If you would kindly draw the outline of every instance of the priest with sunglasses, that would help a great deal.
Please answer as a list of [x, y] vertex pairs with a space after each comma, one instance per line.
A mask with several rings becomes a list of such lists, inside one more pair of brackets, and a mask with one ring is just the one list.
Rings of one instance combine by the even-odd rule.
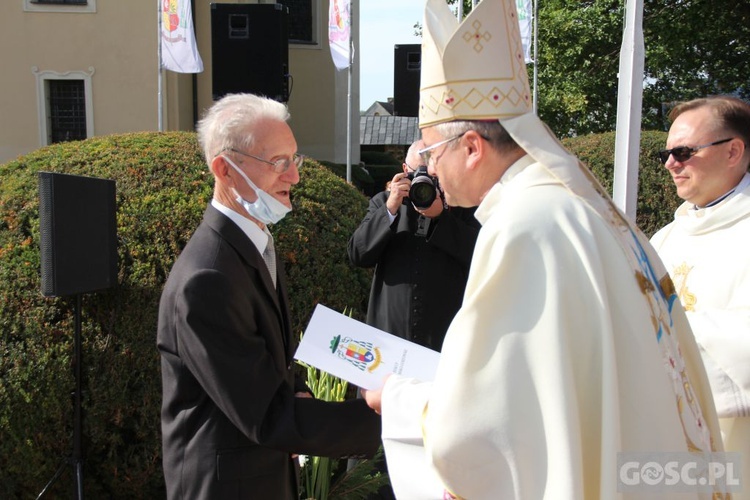
[[750, 258], [748, 254], [750, 229], [750, 105], [739, 99], [727, 96], [712, 96], [678, 104], [670, 113], [671, 126], [667, 141], [667, 149], [659, 152], [659, 156], [672, 177], [679, 197], [686, 201], [676, 211], [674, 221], [655, 234], [651, 240], [671, 275], [700, 349], [710, 382], [726, 451], [742, 453], [742, 472], [747, 498], [750, 498]]

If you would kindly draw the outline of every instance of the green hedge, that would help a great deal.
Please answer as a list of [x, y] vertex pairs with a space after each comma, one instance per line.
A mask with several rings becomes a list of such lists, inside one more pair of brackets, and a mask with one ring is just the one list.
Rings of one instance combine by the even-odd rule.
[[[367, 196], [369, 196], [372, 191], [374, 186], [374, 182], [367, 170], [366, 170], [357, 164], [351, 166], [351, 183], [361, 192]], [[339, 177], [345, 180], [347, 179], [347, 165], [326, 161], [320, 161], [320, 164], [324, 166]]]
[[[677, 195], [674, 184], [668, 171], [657, 159], [656, 153], [665, 147], [667, 133], [659, 131], [645, 131], [641, 133], [638, 184], [638, 194], [636, 216], [636, 224], [649, 237], [662, 227], [673, 220], [674, 212], [682, 202]], [[614, 174], [615, 133], [613, 132], [564, 139], [562, 143], [585, 163], [602, 183], [611, 196]]]
[[[390, 153], [377, 151], [362, 151], [360, 160], [365, 166], [356, 165], [352, 165], [352, 183], [366, 196], [370, 197], [382, 191], [387, 181], [390, 181], [395, 174], [402, 171], [401, 162]], [[346, 179], [346, 165], [342, 164], [325, 161], [319, 162], [324, 165], [341, 178]]]
[[[119, 247], [118, 286], [110, 291], [83, 295], [84, 445], [84, 486], [88, 498], [163, 498], [159, 412], [161, 396], [159, 361], [155, 343], [158, 303], [162, 287], [173, 262], [199, 222], [212, 194], [212, 181], [192, 133], [139, 133], [102, 137], [47, 147], [0, 166], [0, 417], [0, 498], [30, 498], [40, 492], [65, 455], [69, 454], [72, 441], [72, 391], [75, 383], [71, 366], [74, 298], [43, 298], [40, 293], [40, 270], [37, 172], [42, 170], [114, 179], [117, 183], [117, 220]], [[295, 210], [272, 229], [288, 273], [294, 330], [301, 333], [317, 301], [363, 318], [371, 273], [349, 266], [345, 244], [366, 211], [367, 200], [352, 187], [312, 160], [306, 160], [298, 187], [293, 191]], [[72, 466], [50, 491], [50, 497], [67, 497], [72, 487]]]
[[[365, 195], [370, 197], [384, 190], [386, 182], [391, 180], [396, 173], [402, 172], [402, 165], [368, 165], [364, 167], [357, 165], [352, 165], [352, 183]], [[321, 163], [342, 179], [346, 179], [346, 165], [323, 161]]]
[[[85, 489], [89, 498], [163, 498], [164, 492], [162, 476], [159, 415], [161, 394], [158, 356], [155, 345], [157, 310], [161, 288], [173, 262], [199, 222], [212, 193], [212, 178], [205, 166], [192, 133], [140, 133], [102, 137], [43, 148], [0, 167], [0, 498], [27, 498], [37, 495], [70, 450], [73, 417], [70, 394], [74, 385], [72, 369], [73, 298], [44, 299], [40, 293], [40, 270], [37, 172], [43, 170], [115, 179], [117, 183], [117, 219], [119, 243], [118, 287], [109, 291], [83, 296], [83, 366], [85, 377]], [[306, 160], [298, 187], [293, 191], [295, 210], [272, 230], [288, 271], [294, 330], [301, 333], [315, 304], [320, 301], [338, 310], [350, 309], [355, 317], [364, 318], [371, 271], [351, 268], [346, 255], [346, 242], [366, 212], [367, 199], [337, 176], [312, 160]], [[653, 156], [665, 143], [666, 133], [645, 132], [642, 137], [638, 223], [648, 235], [671, 220], [679, 201], [669, 175]], [[601, 134], [564, 140], [564, 144], [588, 164], [611, 193], [615, 134]], [[68, 497], [72, 487], [71, 467], [51, 491], [50, 497]]]
[[403, 172], [403, 168], [399, 165], [369, 165], [366, 167], [373, 179], [374, 183], [374, 189], [371, 196], [384, 190], [387, 182], [391, 181], [395, 174]]

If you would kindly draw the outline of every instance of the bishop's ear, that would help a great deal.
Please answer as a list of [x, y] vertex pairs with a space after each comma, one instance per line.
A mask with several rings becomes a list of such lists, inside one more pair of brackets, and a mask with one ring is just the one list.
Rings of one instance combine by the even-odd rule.
[[489, 145], [477, 131], [469, 130], [463, 136], [460, 141], [460, 147], [465, 148], [465, 152], [467, 157], [467, 167], [471, 168], [476, 165], [486, 152]]

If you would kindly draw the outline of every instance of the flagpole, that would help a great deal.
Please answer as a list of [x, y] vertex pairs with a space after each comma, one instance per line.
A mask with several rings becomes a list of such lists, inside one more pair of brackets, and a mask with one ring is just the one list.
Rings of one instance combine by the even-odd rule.
[[163, 132], [163, 101], [162, 90], [163, 84], [162, 80], [163, 76], [162, 63], [162, 13], [161, 0], [157, 0], [158, 26], [157, 52], [158, 56], [157, 59], [158, 69], [157, 73], [158, 75], [157, 103], [158, 113], [157, 111], [158, 119], [158, 131]]
[[613, 199], [616, 204], [631, 220], [635, 221], [637, 203], [638, 171], [640, 140], [644, 61], [644, 44], [642, 26], [642, 17], [643, 9], [642, 0], [627, 0], [625, 26], [620, 56], [615, 151], [615, 161], [613, 191]]
[[352, 81], [352, 77], [354, 53], [352, 31], [353, 33], [354, 9], [354, 1], [350, 2], [349, 23], [349, 57], [347, 99], [347, 148], [346, 163], [347, 161], [346, 178], [348, 183], [352, 183], [351, 147], [351, 129]]
[[533, 27], [533, 50], [534, 54], [533, 61], [533, 113], [537, 113], [537, 99], [538, 91], [537, 93], [538, 81], [538, 66], [537, 68], [538, 60], [537, 48], [538, 32], [538, 0], [533, 0], [534, 4]]
[[[350, 60], [350, 65], [348, 69], [348, 78], [347, 101], [347, 152], [346, 156], [347, 170], [347, 182], [352, 183], [351, 152], [351, 111], [352, 97], [351, 93], [352, 83], [352, 73], [351, 58]], [[350, 51], [352, 46], [351, 39], [350, 41]]]

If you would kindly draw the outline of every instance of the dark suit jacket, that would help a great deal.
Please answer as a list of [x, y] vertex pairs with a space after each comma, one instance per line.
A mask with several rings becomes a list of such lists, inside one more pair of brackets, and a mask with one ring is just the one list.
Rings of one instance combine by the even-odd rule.
[[163, 392], [162, 418], [163, 462], [168, 499], [225, 499], [254, 498], [297, 499], [298, 468], [290, 453], [337, 457], [373, 455], [379, 445], [380, 419], [361, 400], [333, 403], [295, 397], [294, 392], [305, 385], [297, 383], [292, 369], [294, 345], [290, 323], [283, 266], [278, 266], [278, 293], [274, 289], [266, 266], [255, 246], [236, 224], [210, 205], [200, 225], [177, 260], [165, 285], [160, 304], [157, 344], [161, 357]]
[[449, 325], [461, 305], [471, 260], [480, 225], [474, 217], [474, 208], [452, 208], [444, 210], [438, 218], [431, 220], [427, 233], [423, 236], [418, 235], [419, 213], [409, 204], [401, 205], [392, 224], [388, 216], [386, 204], [389, 192], [384, 191], [371, 198], [367, 214], [350, 239], [348, 245], [348, 253], [352, 264], [363, 267], [375, 267], [367, 314], [367, 323], [387, 332], [439, 351]]

